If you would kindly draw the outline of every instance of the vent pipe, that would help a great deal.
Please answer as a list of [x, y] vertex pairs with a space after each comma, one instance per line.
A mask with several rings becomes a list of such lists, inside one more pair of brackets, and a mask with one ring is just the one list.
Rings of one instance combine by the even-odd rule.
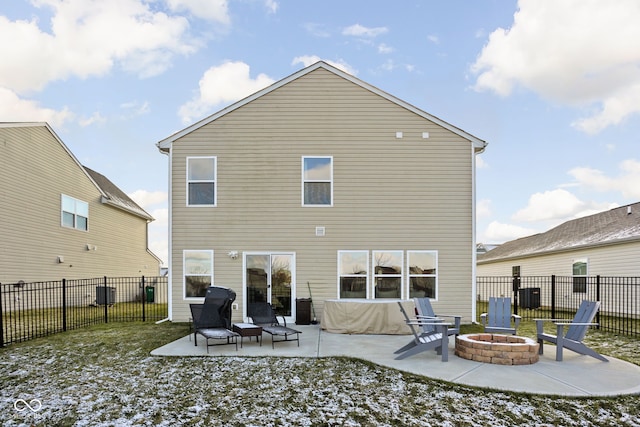
[[629, 206], [627, 208], [627, 213], [629, 216], [632, 212], [632, 208], [633, 207]]

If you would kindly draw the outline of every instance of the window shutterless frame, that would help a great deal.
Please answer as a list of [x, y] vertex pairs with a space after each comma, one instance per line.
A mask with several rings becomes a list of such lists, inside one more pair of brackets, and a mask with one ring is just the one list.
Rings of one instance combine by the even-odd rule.
[[213, 156], [201, 157], [186, 157], [186, 205], [192, 207], [215, 207], [217, 204], [217, 157]]
[[438, 299], [438, 252], [434, 250], [412, 250], [407, 252], [408, 295], [410, 299], [426, 297], [436, 300]]
[[61, 196], [61, 224], [63, 227], [75, 229], [83, 231], [88, 231], [89, 206], [88, 203], [63, 194]]
[[359, 298], [364, 299], [368, 297], [369, 285], [369, 250], [340, 250], [338, 253], [338, 294], [339, 298]]
[[302, 156], [301, 165], [301, 192], [302, 206], [325, 207], [333, 206], [333, 156]]
[[207, 288], [214, 283], [214, 266], [213, 262], [214, 250], [183, 250], [183, 294], [185, 299], [205, 297]]

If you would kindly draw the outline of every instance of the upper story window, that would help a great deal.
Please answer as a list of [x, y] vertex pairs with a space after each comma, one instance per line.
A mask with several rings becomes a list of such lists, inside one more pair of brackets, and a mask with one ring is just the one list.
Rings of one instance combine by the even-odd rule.
[[572, 265], [573, 281], [573, 293], [586, 293], [587, 291], [588, 262], [586, 258], [574, 260]]
[[217, 182], [217, 157], [187, 157], [187, 202], [188, 206], [216, 206], [217, 194], [216, 188]]
[[62, 226], [76, 229], [86, 231], [88, 230], [88, 224], [89, 208], [88, 203], [62, 194], [61, 203], [61, 218]]
[[313, 157], [309, 156], [302, 158], [303, 203], [304, 206], [333, 206], [333, 201], [332, 193], [333, 187], [333, 157]]
[[425, 297], [437, 299], [437, 286], [438, 260], [436, 251], [407, 251], [408, 262], [409, 292], [409, 298]]

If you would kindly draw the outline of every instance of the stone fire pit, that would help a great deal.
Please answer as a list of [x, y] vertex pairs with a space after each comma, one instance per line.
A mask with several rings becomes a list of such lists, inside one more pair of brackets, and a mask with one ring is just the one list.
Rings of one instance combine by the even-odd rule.
[[466, 359], [480, 362], [504, 365], [525, 365], [537, 363], [539, 359], [538, 351], [540, 345], [531, 338], [498, 334], [482, 333], [477, 334], [460, 335], [456, 337], [455, 352], [456, 356]]

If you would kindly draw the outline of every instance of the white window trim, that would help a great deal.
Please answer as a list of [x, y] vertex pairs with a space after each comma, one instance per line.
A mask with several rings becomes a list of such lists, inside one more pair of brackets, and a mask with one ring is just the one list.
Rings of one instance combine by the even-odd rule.
[[205, 249], [183, 249], [182, 267], [183, 265], [182, 274], [183, 300], [192, 301], [202, 301], [203, 297], [190, 297], [186, 295], [186, 278], [187, 274], [186, 269], [186, 256], [187, 252], [208, 252], [210, 257], [211, 272], [209, 275], [205, 274], [189, 274], [192, 276], [210, 276], [210, 282], [213, 287], [214, 283], [214, 251]]
[[[217, 207], [218, 186], [217, 188], [218, 181], [217, 176], [217, 156], [188, 156], [186, 159], [186, 206], [195, 208], [202, 207]], [[211, 182], [211, 180], [189, 180], [189, 159], [213, 159], [214, 163], [214, 175], [213, 179], [214, 187], [214, 200], [213, 204], [190, 204], [189, 201], [190, 197], [189, 188], [189, 183], [207, 182]]]
[[[71, 196], [65, 194], [61, 194], [60, 203], [60, 222], [61, 226], [67, 229], [72, 229], [85, 232], [89, 232], [89, 203]], [[64, 210], [64, 197], [74, 200], [74, 212], [69, 212], [74, 215], [74, 226], [72, 227], [66, 226], [64, 223], [64, 212], [68, 212]], [[86, 218], [87, 222], [87, 228], [85, 229], [77, 227], [77, 220], [78, 214], [75, 206], [78, 202], [87, 205], [87, 214]]]
[[[371, 289], [370, 282], [370, 254], [371, 254], [369, 250], [338, 250], [337, 255], [337, 267], [338, 265], [337, 274], [337, 297], [342, 300], [340, 287], [341, 285], [341, 277], [365, 277], [366, 283], [366, 291], [365, 298], [368, 299], [370, 298]], [[341, 255], [345, 253], [366, 253], [366, 258], [365, 275], [341, 275]], [[348, 300], [348, 297], [343, 299]]]
[[[590, 258], [586, 257], [579, 258], [573, 259], [571, 268], [572, 272], [572, 293], [577, 294], [584, 294], [588, 293], [589, 283], [588, 285], [589, 269], [589, 259]], [[584, 263], [586, 266], [586, 271], [584, 275], [578, 275], [574, 274], [574, 267], [576, 263]], [[585, 278], [584, 288], [584, 292], [575, 290], [575, 278]]]
[[[407, 275], [406, 287], [403, 288], [403, 295], [406, 295], [406, 298], [410, 298], [410, 289], [409, 289], [412, 277], [435, 277], [435, 296], [429, 299], [434, 301], [438, 301], [439, 291], [439, 257], [438, 250], [406, 250], [406, 269]], [[435, 255], [436, 274], [423, 274], [421, 275], [411, 274], [410, 265], [410, 253], [431, 253]]]
[[[334, 170], [333, 172], [334, 165], [333, 156], [319, 155], [305, 155], [301, 157], [301, 205], [304, 207], [333, 207], [334, 203], [334, 190], [333, 186], [334, 182]], [[305, 180], [305, 159], [312, 159], [314, 158], [330, 159], [331, 168], [330, 169], [330, 203], [325, 205], [326, 204], [305, 204], [305, 182], [328, 182], [325, 180]]]

